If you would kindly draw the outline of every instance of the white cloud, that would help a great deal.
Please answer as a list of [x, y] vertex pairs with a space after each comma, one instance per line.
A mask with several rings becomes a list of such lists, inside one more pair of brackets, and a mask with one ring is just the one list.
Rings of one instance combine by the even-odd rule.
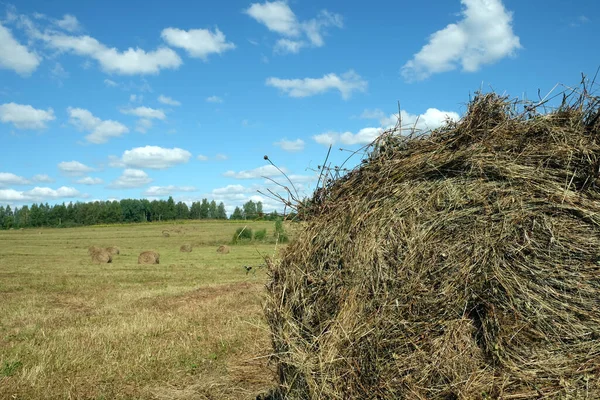
[[167, 196], [172, 194], [176, 192], [193, 192], [197, 190], [194, 186], [178, 186], [170, 185], [168, 186], [152, 186], [143, 192], [145, 196]]
[[80, 184], [89, 185], [98, 185], [103, 183], [104, 182], [101, 178], [97, 178], [91, 177], [87, 176], [89, 177], [85, 177], [76, 181], [76, 183]]
[[218, 153], [220, 154], [216, 154], [215, 159], [221, 161], [223, 161], [228, 159], [228, 156], [224, 154]]
[[277, 33], [288, 36], [300, 36], [300, 25], [294, 13], [284, 1], [276, 1], [272, 2], [265, 2], [264, 4], [254, 3], [244, 12], [260, 23], [264, 25], [270, 30]]
[[161, 36], [169, 45], [185, 49], [189, 56], [206, 60], [209, 55], [214, 53], [219, 54], [235, 48], [235, 44], [226, 41], [225, 35], [216, 27], [214, 33], [207, 29], [191, 29], [187, 31], [175, 28], [167, 28], [162, 31]]
[[143, 170], [135, 169], [125, 169], [120, 177], [113, 181], [108, 187], [114, 189], [118, 189], [135, 188], [142, 187], [152, 182], [152, 180]]
[[153, 125], [152, 120], [146, 118], [142, 118], [137, 121], [136, 126], [136, 131], [140, 132], [141, 133], [145, 133], [150, 129], [154, 126]]
[[157, 169], [164, 169], [188, 162], [191, 156], [189, 151], [178, 148], [164, 148], [156, 146], [147, 146], [130, 149], [124, 152], [121, 158], [122, 163], [127, 166], [131, 167]]
[[246, 193], [250, 191], [251, 190], [241, 185], [237, 184], [238, 185], [228, 185], [225, 187], [221, 188], [213, 189], [211, 193], [216, 196], [220, 196], [224, 195], [235, 194]]
[[[381, 110], [365, 110], [362, 115], [366, 118], [379, 119], [381, 127], [369, 127], [361, 129], [357, 133], [347, 132], [340, 133], [336, 132], [326, 132], [312, 137], [317, 143], [328, 146], [339, 142], [346, 145], [369, 144], [386, 130], [395, 127], [398, 120], [398, 116], [393, 114], [387, 117]], [[428, 108], [426, 112], [420, 115], [411, 114], [401, 109], [401, 129], [409, 132], [415, 129], [420, 132], [423, 132], [435, 129], [443, 125], [447, 119], [451, 119], [455, 121], [459, 121], [459, 116], [456, 112], [444, 111], [434, 108]]]
[[96, 144], [106, 143], [110, 138], [122, 136], [124, 134], [129, 132], [129, 130], [126, 126], [119, 122], [111, 120], [102, 120], [96, 117], [89, 111], [85, 109], [68, 107], [67, 111], [70, 117], [69, 122], [79, 129], [81, 130], [91, 132], [85, 137], [88, 142]]
[[19, 191], [12, 189], [0, 189], [0, 202], [24, 202], [28, 201], [39, 202], [43, 202], [49, 199], [66, 198], [72, 198], [79, 197], [80, 193], [75, 188], [63, 186], [57, 189], [53, 189], [46, 187], [36, 187], [28, 191]]
[[223, 103], [223, 99], [217, 96], [214, 95], [207, 98], [206, 99], [207, 102], [216, 103]]
[[291, 53], [295, 54], [299, 52], [304, 46], [305, 48], [305, 43], [301, 41], [292, 40], [284, 38], [281, 38], [276, 42], [275, 47], [275, 52], [282, 54]]
[[167, 118], [163, 110], [150, 108], [151, 107], [147, 107], [141, 106], [143, 107], [138, 107], [134, 109], [131, 108], [127, 109], [121, 109], [120, 111], [124, 114], [137, 116], [141, 118], [154, 119], [158, 119], [163, 120]]
[[40, 199], [55, 198], [64, 198], [77, 197], [81, 194], [75, 188], [63, 186], [55, 190], [47, 187], [36, 187], [30, 191], [24, 192], [27, 197]]
[[28, 76], [34, 71], [35, 71], [41, 62], [41, 58], [34, 52], [29, 51], [27, 47], [19, 43], [13, 36], [11, 30], [5, 27], [0, 22], [0, 69], [9, 69], [14, 71], [23, 76]]
[[104, 82], [105, 85], [109, 87], [117, 87], [118, 85], [117, 83], [109, 79], [105, 79]]
[[304, 141], [300, 139], [295, 139], [297, 140], [292, 141], [285, 139], [283, 139], [278, 142], [275, 142], [274, 145], [278, 146], [283, 150], [292, 152], [299, 151], [303, 150], [305, 145]]
[[30, 184], [30, 181], [26, 179], [23, 177], [16, 175], [12, 173], [0, 172], [0, 187], [12, 185], [25, 185]]
[[363, 92], [367, 89], [368, 83], [352, 70], [339, 76], [334, 73], [327, 74], [320, 78], [288, 79], [283, 79], [271, 77], [266, 80], [266, 84], [279, 89], [291, 97], [306, 97], [324, 93], [331, 90], [339, 90], [343, 99], [349, 99], [353, 91], [359, 91]]
[[17, 191], [13, 189], [0, 189], [0, 202], [24, 201], [28, 200], [27, 198], [22, 191]]
[[173, 106], [180, 106], [181, 104], [179, 101], [175, 100], [170, 97], [162, 95], [161, 94], [158, 98], [158, 101], [161, 103]]
[[55, 180], [46, 174], [38, 174], [33, 176], [33, 181], [38, 182], [51, 183]]
[[167, 47], [160, 47], [152, 51], [148, 51], [138, 48], [129, 48], [123, 52], [115, 48], [110, 48], [100, 42], [94, 38], [89, 36], [73, 36], [65, 34], [55, 33], [38, 34], [38, 37], [44, 41], [50, 46], [60, 51], [71, 52], [84, 57], [89, 57], [97, 61], [105, 72], [125, 75], [146, 74], [157, 74], [163, 69], [176, 69], [182, 64], [182, 60], [175, 51]]
[[77, 161], [71, 161], [67, 162], [62, 162], [58, 164], [58, 169], [63, 173], [70, 176], [80, 176], [90, 172], [94, 171], [94, 169], [81, 163]]
[[4, 123], [12, 123], [17, 129], [42, 129], [46, 128], [46, 123], [54, 120], [55, 118], [52, 107], [47, 109], [48, 110], [36, 109], [29, 105], [16, 104], [11, 102], [0, 105], [0, 121]]
[[343, 19], [341, 15], [328, 12], [327, 10], [322, 10], [319, 14], [317, 18], [307, 21], [302, 24], [303, 28], [311, 43], [318, 48], [324, 46], [323, 33], [324, 28], [331, 27], [343, 28]]
[[[248, 15], [260, 23], [264, 25], [271, 31], [284, 36], [277, 41], [275, 47], [275, 51], [279, 53], [298, 53], [302, 47], [306, 47], [309, 43], [315, 47], [320, 47], [324, 45], [324, 41], [323, 36], [326, 32], [326, 28], [332, 27], [343, 28], [343, 19], [341, 15], [322, 10], [315, 18], [305, 21], [299, 21], [286, 2], [282, 1], [267, 2], [262, 4], [258, 3], [253, 4], [244, 12]], [[299, 39], [304, 35], [306, 40]]]
[[72, 32], [80, 31], [81, 27], [79, 23], [79, 22], [75, 16], [69, 14], [65, 14], [61, 20], [57, 20], [56, 23], [59, 27], [67, 31]]
[[[236, 172], [234, 171], [228, 171], [223, 174], [224, 176], [233, 178], [238, 179], [255, 179], [265, 177], [269, 177], [280, 176], [281, 172], [277, 168], [272, 165], [267, 165], [252, 169], [254, 170]], [[288, 171], [284, 168], [280, 169], [284, 172]]]
[[206, 156], [201, 154], [197, 156], [197, 159], [201, 161], [208, 161], [209, 158]]
[[402, 67], [401, 73], [407, 81], [422, 80], [434, 74], [455, 70], [460, 65], [465, 72], [473, 72], [479, 70], [483, 65], [492, 64], [506, 57], [514, 55], [516, 50], [521, 48], [519, 37], [513, 33], [512, 24], [512, 13], [505, 10], [502, 0], [460, 0], [464, 7], [462, 11], [462, 19], [456, 23], [450, 24], [443, 29], [432, 34], [429, 38], [429, 42]]

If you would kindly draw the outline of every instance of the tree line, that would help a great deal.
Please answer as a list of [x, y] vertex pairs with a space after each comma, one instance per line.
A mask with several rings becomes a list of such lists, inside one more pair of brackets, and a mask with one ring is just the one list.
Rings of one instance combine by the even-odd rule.
[[[9, 206], [0, 206], [0, 229], [39, 227], [68, 227], [118, 223], [131, 223], [195, 219], [228, 219], [223, 201], [218, 204], [213, 200], [203, 199], [197, 202], [193, 202], [190, 207], [184, 202], [175, 202], [171, 196], [167, 200], [125, 199], [118, 201], [104, 201], [65, 203], [53, 205], [46, 203], [27, 205], [13, 209]], [[262, 211], [263, 206], [261, 202], [248, 201], [242, 208], [237, 207], [229, 219], [275, 219], [279, 217], [276, 212], [266, 215]]]

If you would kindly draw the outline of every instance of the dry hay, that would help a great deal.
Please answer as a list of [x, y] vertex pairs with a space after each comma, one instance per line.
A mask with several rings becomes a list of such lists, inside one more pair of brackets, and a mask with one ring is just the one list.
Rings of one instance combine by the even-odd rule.
[[90, 246], [88, 249], [88, 255], [92, 255], [103, 250], [103, 249], [97, 246]]
[[162, 236], [165, 237], [170, 237], [170, 235], [168, 231], [164, 230], [162, 232]]
[[217, 248], [217, 252], [223, 254], [229, 254], [230, 250], [229, 246], [225, 245], [222, 245]]
[[192, 246], [188, 244], [185, 244], [180, 247], [180, 252], [192, 252]]
[[92, 262], [97, 263], [111, 263], [112, 261], [112, 257], [111, 253], [104, 249], [100, 249], [97, 251], [95, 251], [91, 253]]
[[120, 250], [119, 247], [115, 246], [109, 246], [111, 247], [107, 247], [106, 250], [107, 251], [112, 255], [118, 255], [120, 254]]
[[159, 264], [159, 253], [158, 253], [154, 251], [145, 251], [140, 254], [138, 258], [138, 264]]
[[420, 137], [386, 134], [379, 138], [361, 165], [316, 192], [309, 206], [306, 226], [278, 261], [270, 262], [269, 296], [265, 311], [272, 333], [281, 394], [287, 399], [529, 399], [600, 398], [600, 155], [600, 101], [598, 97], [572, 95], [557, 108], [540, 114], [494, 94], [477, 94], [462, 120]]

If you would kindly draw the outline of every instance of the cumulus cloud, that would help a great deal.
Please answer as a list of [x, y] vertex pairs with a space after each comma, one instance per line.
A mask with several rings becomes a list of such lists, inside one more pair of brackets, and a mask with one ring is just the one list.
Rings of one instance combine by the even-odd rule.
[[520, 39], [513, 33], [512, 22], [512, 13], [506, 10], [501, 0], [460, 0], [463, 6], [462, 19], [432, 34], [429, 38], [429, 42], [402, 67], [401, 74], [408, 81], [422, 80], [434, 74], [455, 70], [460, 66], [464, 72], [473, 72], [479, 70], [483, 65], [492, 64], [506, 57], [513, 56], [517, 50], [521, 48]]
[[101, 178], [97, 178], [91, 177], [88, 176], [78, 180], [75, 182], [77, 183], [85, 185], [98, 185], [103, 183], [104, 182]]
[[65, 14], [62, 19], [55, 21], [56, 25], [65, 30], [69, 32], [75, 32], [81, 30], [81, 27], [79, 22], [75, 16], [69, 14]]
[[207, 98], [206, 99], [207, 102], [216, 103], [223, 103], [223, 99], [217, 96], [214, 95]]
[[[362, 116], [365, 118], [378, 119], [381, 125], [380, 127], [369, 127], [361, 129], [357, 133], [347, 132], [340, 133], [332, 131], [313, 136], [313, 138], [317, 143], [328, 146], [339, 142], [346, 145], [369, 144], [386, 130], [395, 127], [398, 121], [398, 115], [393, 114], [387, 117], [381, 110], [365, 110]], [[444, 111], [434, 108], [428, 108], [425, 113], [419, 115], [411, 114], [404, 110], [400, 112], [401, 129], [408, 131], [416, 130], [422, 132], [435, 129], [443, 125], [448, 119], [458, 121], [460, 117], [456, 112]]]
[[46, 187], [36, 187], [28, 191], [19, 191], [12, 189], [0, 189], [0, 202], [43, 202], [51, 199], [66, 198], [72, 198], [79, 197], [80, 193], [75, 188], [63, 186], [57, 189], [54, 189]]
[[141, 106], [133, 109], [132, 108], [126, 109], [120, 109], [121, 113], [129, 115], [133, 115], [141, 118], [152, 119], [158, 119], [163, 120], [167, 118], [163, 110], [155, 109], [148, 107]]
[[30, 129], [35, 130], [47, 128], [45, 124], [55, 119], [53, 108], [49, 108], [46, 110], [40, 109], [36, 109], [30, 105], [25, 105], [13, 103], [12, 102], [0, 105], [0, 121], [4, 123], [10, 123], [18, 129]]
[[113, 181], [108, 187], [112, 189], [118, 189], [137, 188], [142, 187], [152, 182], [152, 180], [143, 170], [135, 169], [125, 169], [120, 177]]
[[[238, 179], [255, 179], [265, 177], [269, 177], [280, 176], [281, 172], [277, 168], [272, 165], [265, 165], [251, 170], [235, 172], [236, 171], [228, 171], [223, 174], [226, 178], [227, 177]], [[287, 172], [286, 168], [281, 168], [282, 172]]]
[[147, 189], [144, 193], [145, 196], [157, 196], [155, 197], [163, 196], [167, 196], [177, 192], [193, 192], [197, 190], [194, 186], [178, 186], [170, 185], [168, 186], [152, 186]]
[[0, 187], [12, 185], [27, 185], [31, 183], [30, 181], [23, 177], [16, 175], [12, 173], [2, 172], [0, 172]]
[[129, 132], [129, 130], [126, 126], [119, 122], [111, 120], [101, 120], [100, 118], [96, 117], [89, 111], [85, 109], [68, 107], [67, 111], [70, 117], [69, 122], [80, 130], [90, 132], [85, 138], [89, 143], [100, 144], [105, 143], [111, 138], [122, 136], [124, 134]]
[[201, 154], [197, 156], [197, 159], [201, 161], [208, 161], [209, 157], [208, 157], [204, 155]]
[[80, 176], [90, 172], [94, 171], [94, 169], [80, 162], [76, 161], [71, 161], [67, 162], [62, 162], [58, 164], [58, 168], [63, 174], [71, 176]]
[[30, 191], [24, 192], [28, 197], [41, 199], [54, 198], [68, 198], [77, 197], [80, 195], [79, 191], [72, 187], [67, 187], [63, 186], [55, 190], [47, 187], [36, 187]]
[[354, 91], [364, 92], [369, 84], [364, 80], [355, 72], [351, 70], [339, 76], [334, 73], [327, 74], [320, 78], [288, 79], [283, 79], [271, 77], [266, 80], [266, 85], [278, 88], [289, 96], [298, 98], [312, 96], [334, 90], [338, 90], [344, 100], [349, 99]]
[[120, 160], [122, 164], [128, 167], [156, 169], [166, 169], [179, 164], [183, 164], [188, 162], [192, 155], [189, 151], [179, 148], [164, 148], [157, 146], [146, 146], [131, 149], [124, 152]]
[[234, 185], [228, 185], [225, 187], [213, 189], [211, 193], [214, 195], [219, 196], [231, 194], [235, 194], [246, 193], [250, 191], [250, 189], [238, 184]]
[[27, 201], [28, 199], [24, 194], [24, 192], [15, 190], [13, 189], [0, 189], [0, 202], [16, 202]]
[[276, 42], [274, 50], [278, 53], [282, 54], [291, 53], [295, 54], [299, 52], [304, 46], [305, 48], [305, 43], [301, 41], [287, 39], [285, 38], [281, 38]]
[[41, 58], [37, 54], [18, 42], [12, 34], [11, 30], [5, 27], [0, 22], [0, 69], [10, 69], [22, 76], [28, 76], [34, 71], [35, 71], [41, 62]]
[[174, 47], [178, 47], [186, 50], [189, 56], [206, 60], [210, 54], [220, 54], [224, 52], [235, 48], [235, 44], [231, 42], [227, 42], [224, 34], [216, 27], [214, 33], [207, 29], [195, 29], [185, 30], [174, 28], [167, 28], [162, 31], [161, 36], [168, 44]]
[[298, 139], [291, 141], [284, 138], [278, 142], [275, 142], [274, 145], [275, 145], [286, 151], [292, 152], [301, 151], [304, 149], [305, 144], [303, 140], [299, 139]]
[[272, 2], [266, 2], [262, 4], [258, 3], [254, 3], [244, 12], [248, 15], [260, 23], [264, 25], [271, 31], [288, 36], [299, 36], [301, 32], [299, 23], [294, 13], [285, 1], [276, 1]]
[[276, 1], [270, 2], [268, 1], [264, 3], [253, 3], [249, 8], [245, 10], [245, 13], [258, 22], [264, 25], [271, 31], [283, 36], [276, 42], [275, 51], [279, 53], [298, 53], [301, 49], [310, 45], [314, 47], [320, 47], [324, 45], [324, 41], [323, 37], [326, 33], [327, 29], [331, 27], [343, 28], [343, 19], [341, 15], [322, 10], [315, 18], [304, 21], [299, 21], [295, 14], [285, 1]]
[[162, 95], [161, 94], [158, 98], [158, 101], [161, 103], [173, 106], [180, 106], [181, 104], [179, 101], [175, 100], [170, 97]]
[[69, 52], [96, 60], [105, 72], [125, 75], [148, 74], [157, 74], [164, 69], [177, 69], [182, 64], [182, 60], [175, 51], [167, 47], [160, 47], [152, 51], [146, 51], [139, 48], [129, 48], [124, 51], [109, 47], [90, 36], [75, 36], [61, 33], [51, 32], [42, 33], [38, 32], [34, 35], [51, 47], [62, 52]]
[[54, 182], [54, 179], [49, 176], [50, 175], [44, 174], [36, 174], [32, 179], [33, 181], [42, 183], [50, 183]]

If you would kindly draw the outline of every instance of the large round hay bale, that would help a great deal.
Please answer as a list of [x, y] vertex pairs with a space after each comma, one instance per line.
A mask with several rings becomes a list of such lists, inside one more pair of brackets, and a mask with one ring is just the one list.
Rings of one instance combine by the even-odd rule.
[[145, 251], [140, 254], [138, 258], [138, 264], [159, 264], [159, 253], [158, 253], [154, 251]]
[[227, 254], [231, 251], [230, 250], [229, 246], [225, 245], [222, 245], [217, 248], [217, 252], [223, 254]]
[[192, 246], [188, 244], [183, 244], [185, 245], [180, 246], [180, 252], [192, 252]]
[[317, 192], [306, 209], [307, 223], [296, 239], [285, 249], [280, 259], [270, 263], [269, 297], [264, 308], [272, 334], [281, 394], [285, 399], [533, 399], [600, 398], [600, 188], [594, 184], [600, 167], [600, 102], [583, 98], [550, 113], [533, 114], [494, 94], [477, 94], [462, 119], [426, 136], [407, 138], [387, 134], [378, 139], [368, 157], [357, 168]]
[[107, 247], [106, 250], [107, 251], [111, 254], [114, 255], [118, 255], [120, 254], [120, 250], [119, 247], [115, 246], [109, 246], [111, 247]]
[[162, 231], [162, 236], [165, 237], [170, 237], [170, 235], [168, 231]]
[[88, 254], [91, 255], [92, 255], [103, 250], [103, 249], [97, 246], [90, 246], [88, 249]]
[[111, 263], [112, 261], [112, 255], [107, 251], [103, 249], [99, 249], [98, 251], [93, 251], [95, 252], [91, 253], [92, 262], [97, 263]]

